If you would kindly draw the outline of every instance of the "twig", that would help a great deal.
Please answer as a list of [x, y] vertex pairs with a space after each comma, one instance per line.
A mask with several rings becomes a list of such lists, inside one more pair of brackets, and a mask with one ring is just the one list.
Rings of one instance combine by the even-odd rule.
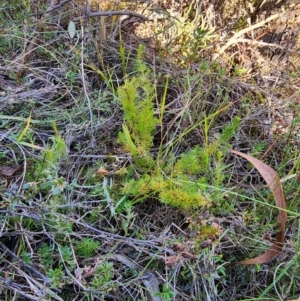
[[21, 177], [18, 179], [21, 179], [21, 183], [20, 183], [17, 191], [18, 191], [19, 194], [23, 188], [23, 184], [25, 179], [25, 176], [28, 164], [27, 163], [26, 157], [25, 153], [23, 149], [20, 145], [19, 143], [18, 143], [14, 140], [7, 136], [5, 138], [7, 139], [16, 145], [20, 150], [23, 156], [24, 160], [23, 168], [23, 172]]
[[[125, 243], [134, 248], [136, 248], [141, 245], [145, 247], [145, 246], [150, 247], [154, 247], [158, 250], [162, 252], [167, 253], [171, 255], [174, 255], [174, 251], [170, 248], [160, 247], [161, 242], [159, 239], [151, 240], [144, 240], [136, 239], [129, 237], [125, 237], [121, 235], [117, 234], [113, 234], [93, 227], [83, 222], [79, 222], [79, 221], [72, 218], [70, 218], [67, 220], [77, 225], [82, 227], [86, 230], [92, 231], [92, 232], [96, 234], [99, 238], [107, 240], [120, 240], [124, 243]], [[71, 235], [75, 235], [74, 233]]]
[[48, 283], [50, 282], [49, 278], [44, 275], [40, 272], [31, 266], [27, 264], [24, 263], [23, 260], [14, 253], [7, 247], [1, 242], [0, 243], [0, 247], [3, 251], [4, 252], [9, 254], [13, 259], [18, 261], [24, 268], [32, 272], [37, 278], [41, 278], [44, 282], [44, 283]]
[[[86, 158], [103, 159], [109, 158], [113, 158], [117, 160], [120, 159], [126, 159], [126, 160], [130, 159], [130, 156], [125, 156], [109, 155], [84, 155], [78, 154], [80, 155], [74, 154], [75, 155], [71, 154], [73, 155], [69, 155], [69, 157], [73, 157]], [[1, 118], [1, 114], [0, 116]]]
[[[121, 11], [108, 11], [102, 12], [104, 11], [86, 12], [87, 13], [83, 16], [83, 18], [87, 18], [101, 16], [108, 16], [110, 17], [118, 15], [121, 16], [126, 15], [130, 17], [136, 17], [140, 18], [144, 20], [148, 20], [148, 18], [143, 15], [134, 12], [128, 11], [123, 10]], [[74, 22], [79, 21], [82, 17], [77, 17], [73, 19]]]
[[32, 52], [39, 46], [39, 42], [38, 35], [41, 30], [41, 26], [42, 22], [50, 18], [50, 13], [55, 10], [61, 7], [65, 4], [71, 1], [72, 0], [65, 0], [60, 3], [61, 4], [55, 5], [56, 1], [57, 0], [51, 0], [51, 1], [45, 12], [45, 13], [41, 18], [39, 23], [34, 28], [31, 40], [30, 40], [25, 37], [24, 40], [24, 49], [21, 56], [21, 63], [22, 67], [20, 69], [18, 73], [18, 78], [22, 77], [24, 71], [24, 67], [23, 67], [28, 60]]
[[285, 47], [281, 46], [278, 44], [264, 42], [250, 39], [243, 38], [239, 38], [236, 42], [238, 43], [242, 43], [257, 44], [259, 46], [263, 47], [267, 46], [269, 47], [273, 47], [284, 50], [288, 52], [295, 53], [300, 53], [300, 52], [294, 49], [288, 49]]
[[62, 7], [63, 6], [67, 3], [73, 0], [63, 0], [65, 1], [61, 1], [59, 4], [55, 5], [54, 6], [55, 1], [51, 3], [49, 7], [48, 7], [46, 11], [46, 15], [44, 16], [48, 17], [50, 12], [51, 12], [57, 9]]
[[239, 38], [246, 33], [250, 31], [258, 28], [263, 26], [267, 23], [279, 17], [280, 15], [281, 14], [276, 14], [274, 15], [273, 15], [268, 18], [267, 19], [248, 27], [238, 32], [232, 37], [228, 40], [226, 44], [217, 52], [219, 53], [214, 54], [213, 59], [215, 59], [219, 57], [220, 55], [224, 53], [226, 49], [230, 47], [230, 46], [239, 42], [240, 40]]
[[[81, 73], [83, 88], [86, 100], [87, 100], [88, 108], [90, 117], [91, 129], [92, 139], [93, 137], [93, 116], [92, 112], [91, 103], [87, 90], [85, 81], [84, 60], [84, 56], [83, 52], [84, 46], [84, 39], [82, 39], [81, 56], [81, 61], [80, 65]], [[82, 23], [81, 25], [81, 37], [85, 36], [84, 35], [84, 31]]]

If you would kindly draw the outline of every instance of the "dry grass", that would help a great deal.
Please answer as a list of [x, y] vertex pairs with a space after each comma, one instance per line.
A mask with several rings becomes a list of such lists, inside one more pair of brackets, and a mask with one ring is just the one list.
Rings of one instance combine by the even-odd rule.
[[[299, 67], [294, 59], [298, 46], [278, 41], [277, 22], [282, 25], [289, 17], [288, 30], [283, 28], [284, 34], [299, 34], [297, 19], [298, 6], [287, 7], [283, 15], [265, 24], [261, 16], [273, 17], [284, 5], [280, 2], [271, 9], [271, 0], [257, 7], [249, 1], [236, 1], [229, 4], [218, 1], [118, 1], [114, 6], [102, 7], [105, 16], [85, 17], [82, 22], [75, 19], [87, 13], [84, 1], [39, 1], [21, 1], [17, 3], [7, 0], [1, 4], [0, 31], [0, 201], [1, 232], [0, 245], [3, 254], [0, 266], [1, 300], [245, 300], [286, 300], [299, 298], [299, 208], [300, 139], [299, 92]], [[226, 153], [221, 170], [226, 176], [220, 187], [206, 179], [209, 190], [198, 189], [209, 201], [211, 206], [187, 212], [162, 204], [155, 195], [146, 195], [142, 202], [133, 205], [135, 198], [125, 199], [120, 190], [124, 180], [142, 178], [143, 170], [135, 165], [134, 158], [123, 150], [117, 140], [117, 133], [122, 129], [123, 115], [116, 91], [128, 76], [136, 72], [137, 46], [144, 44], [143, 62], [151, 71], [151, 80], [156, 89], [155, 115], [159, 116], [166, 84], [166, 78], [170, 78], [164, 106], [163, 122], [156, 132], [150, 153], [155, 158], [177, 158], [195, 145], [213, 144], [235, 115], [242, 119], [231, 143], [232, 148], [251, 154], [272, 166], [282, 178], [288, 206], [288, 221], [284, 251], [269, 264], [246, 267], [233, 265], [235, 261], [253, 257], [269, 247], [274, 233], [276, 212], [267, 189], [261, 187], [262, 179], [252, 167]], [[77, 35], [71, 39], [67, 29], [70, 20], [75, 20]], [[112, 12], [124, 10], [131, 11], [120, 17]], [[52, 151], [52, 165], [45, 149]], [[209, 172], [219, 166], [211, 164]], [[59, 147], [59, 136], [65, 144]], [[265, 38], [272, 33], [274, 40]], [[262, 25], [256, 28], [253, 24], [258, 22]]]

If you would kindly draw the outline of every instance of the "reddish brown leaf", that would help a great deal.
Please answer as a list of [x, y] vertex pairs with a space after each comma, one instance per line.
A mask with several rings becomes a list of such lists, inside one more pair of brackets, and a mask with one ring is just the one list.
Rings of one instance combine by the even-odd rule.
[[171, 255], [173, 256], [168, 256], [165, 260], [166, 264], [169, 265], [173, 265], [179, 262], [180, 260], [180, 256], [176, 255]]
[[279, 209], [278, 216], [277, 215], [278, 230], [275, 241], [271, 247], [266, 252], [261, 255], [251, 259], [238, 262], [240, 264], [260, 264], [268, 262], [278, 255], [281, 251], [284, 244], [284, 238], [285, 226], [287, 217], [286, 208], [286, 204], [282, 188], [279, 177], [275, 170], [270, 167], [261, 161], [253, 157], [243, 153], [231, 149], [231, 153], [244, 157], [247, 160], [254, 165], [254, 166], [265, 180], [270, 189], [273, 194], [276, 205]]
[[105, 175], [109, 172], [107, 170], [103, 168], [99, 168], [97, 171], [98, 174], [103, 175]]
[[13, 168], [9, 166], [0, 166], [0, 174], [1, 174], [6, 177], [10, 177], [14, 175], [14, 173], [20, 170], [20, 167], [14, 168]]

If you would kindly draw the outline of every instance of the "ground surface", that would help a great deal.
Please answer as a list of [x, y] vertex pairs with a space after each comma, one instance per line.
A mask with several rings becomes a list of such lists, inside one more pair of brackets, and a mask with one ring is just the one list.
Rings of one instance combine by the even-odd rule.
[[[299, 1], [174, 1], [30, 1], [5, 1], [0, 4], [0, 207], [1, 229], [0, 300], [254, 300], [295, 300], [300, 298], [299, 275], [300, 226], [299, 221], [300, 141], [299, 50], [300, 12]], [[276, 171], [287, 202], [287, 211], [282, 211], [275, 204], [273, 196], [260, 173], [247, 161], [231, 153], [231, 148], [246, 153], [264, 162]], [[263, 254], [277, 238], [279, 231], [276, 219], [278, 213], [287, 212], [287, 220], [279, 254], [264, 264], [241, 265], [237, 262]]]

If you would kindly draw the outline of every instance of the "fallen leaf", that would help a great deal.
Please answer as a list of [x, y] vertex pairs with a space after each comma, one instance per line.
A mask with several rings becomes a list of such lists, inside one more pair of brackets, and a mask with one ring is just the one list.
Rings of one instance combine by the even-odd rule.
[[244, 265], [253, 264], [259, 264], [266, 263], [270, 261], [280, 253], [283, 247], [284, 243], [284, 236], [286, 220], [287, 218], [285, 197], [284, 196], [283, 191], [279, 177], [275, 170], [266, 164], [259, 160], [253, 157], [243, 153], [231, 149], [231, 153], [238, 155], [244, 158], [254, 165], [254, 166], [265, 180], [272, 193], [274, 197], [275, 203], [279, 210], [277, 218], [278, 230], [276, 234], [275, 242], [272, 245], [266, 252], [261, 255], [251, 259], [247, 260], [239, 261], [238, 264], [246, 264]]
[[13, 168], [9, 166], [0, 166], [0, 174], [1, 174], [6, 177], [10, 177], [12, 176], [18, 171], [24, 167], [20, 166], [22, 167]]
[[68, 25], [68, 32], [71, 39], [74, 38], [74, 37], [76, 33], [76, 26], [74, 22], [72, 21], [70, 21]]
[[176, 255], [171, 255], [173, 256], [168, 256], [165, 260], [166, 265], [173, 265], [177, 264], [180, 260], [180, 256]]
[[98, 174], [103, 175], [105, 175], [109, 172], [107, 170], [103, 168], [99, 168], [97, 171]]

